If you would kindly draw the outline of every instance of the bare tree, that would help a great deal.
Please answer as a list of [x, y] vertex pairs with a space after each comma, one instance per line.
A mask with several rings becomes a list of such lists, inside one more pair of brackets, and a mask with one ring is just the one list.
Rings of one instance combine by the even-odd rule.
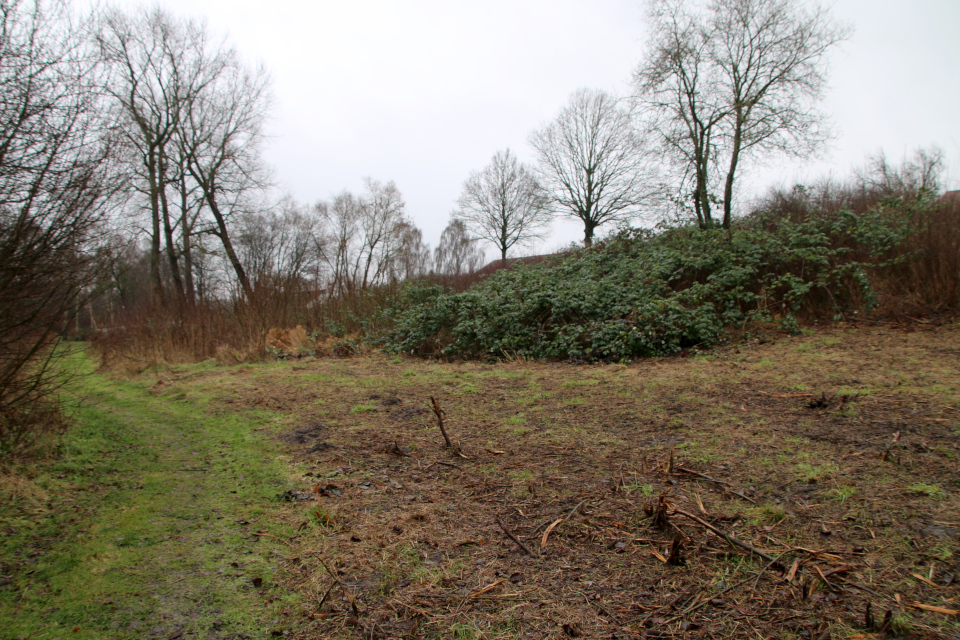
[[[679, 164], [682, 192], [689, 181], [693, 183], [689, 195], [699, 227], [705, 228], [713, 225], [712, 206], [715, 196], [711, 192], [711, 171], [715, 169], [714, 138], [729, 110], [718, 94], [718, 72], [710, 59], [710, 35], [693, 15], [686, 10], [685, 0], [655, 0], [650, 4], [649, 17], [653, 35], [645, 61], [634, 75], [641, 101], [641, 107], [648, 115], [646, 126], [650, 128], [664, 148], [666, 158]], [[682, 193], [678, 204], [686, 206], [688, 194]]]
[[352, 265], [353, 266], [360, 221], [362, 214], [362, 204], [353, 194], [345, 191], [335, 197], [330, 203], [320, 202], [314, 206], [314, 213], [320, 219], [321, 230], [315, 238], [315, 248], [326, 269], [330, 295], [345, 295], [352, 292], [354, 288]]
[[[660, 129], [668, 143], [687, 160], [689, 171], [698, 174], [695, 202], [699, 213], [708, 214], [709, 199], [703, 191], [709, 180], [698, 176], [713, 162], [723, 167], [723, 227], [730, 228], [734, 188], [741, 160], [750, 154], [780, 152], [805, 157], [817, 149], [827, 137], [823, 116], [816, 107], [826, 84], [824, 59], [827, 51], [848, 35], [850, 29], [837, 25], [823, 8], [806, 10], [790, 0], [713, 0], [704, 11], [694, 11], [682, 0], [655, 0], [651, 13], [653, 31], [662, 34], [637, 74], [639, 92], [655, 118], [667, 124]], [[679, 100], [662, 99], [673, 92]], [[703, 215], [701, 224], [710, 222], [710, 215]]]
[[627, 110], [618, 99], [604, 92], [584, 89], [574, 93], [555, 119], [532, 135], [530, 141], [538, 156], [540, 174], [551, 196], [554, 210], [579, 219], [584, 223], [584, 245], [591, 246], [596, 228], [608, 222], [628, 220], [637, 216], [645, 198], [656, 192], [648, 173], [648, 165], [644, 147]]
[[460, 210], [457, 215], [476, 236], [494, 244], [500, 252], [501, 259], [505, 260], [508, 252], [513, 246], [527, 244], [543, 236], [550, 218], [547, 195], [536, 180], [532, 171], [518, 161], [509, 150], [496, 152], [489, 165], [480, 171], [472, 173], [464, 184], [462, 194], [458, 202]]
[[474, 272], [482, 266], [484, 259], [483, 251], [479, 248], [477, 239], [470, 236], [466, 226], [462, 220], [453, 218], [441, 234], [440, 241], [434, 255], [434, 269], [437, 274], [448, 276], [460, 276]]
[[394, 282], [421, 277], [429, 271], [430, 253], [429, 245], [423, 242], [422, 231], [408, 221], [400, 222], [395, 231], [398, 241], [398, 249], [391, 263], [390, 279]]
[[361, 199], [361, 214], [360, 221], [361, 243], [360, 250], [356, 253], [355, 279], [362, 290], [370, 285], [382, 283], [387, 276], [396, 257], [401, 250], [403, 242], [403, 225], [407, 222], [404, 215], [405, 204], [394, 182], [384, 184], [367, 177], [364, 181], [366, 192]]
[[96, 271], [98, 224], [108, 212], [112, 196], [121, 184], [112, 153], [113, 148], [96, 90], [99, 66], [77, 35], [85, 26], [73, 23], [67, 2], [56, 0], [27, 0], [20, 2], [0, 2], [0, 194], [0, 456], [8, 455], [41, 431], [58, 422], [55, 403], [46, 402], [53, 377], [48, 366], [58, 352], [53, 348], [68, 316], [81, 304]]
[[197, 43], [197, 57], [206, 61], [205, 72], [210, 76], [196, 96], [184, 105], [185, 114], [180, 129], [179, 144], [186, 161], [186, 169], [198, 185], [207, 209], [213, 217], [213, 224], [205, 229], [220, 240], [227, 259], [235, 273], [241, 289], [248, 300], [253, 294], [253, 287], [232, 242], [228, 222], [230, 215], [243, 213], [252, 192], [257, 193], [266, 186], [267, 182], [259, 154], [264, 122], [271, 102], [269, 77], [263, 67], [249, 67], [243, 64], [235, 50], [219, 48], [207, 53], [202, 41]]
[[723, 78], [723, 87], [730, 104], [729, 152], [724, 189], [724, 228], [730, 227], [734, 182], [741, 155], [754, 151], [779, 151], [801, 156], [809, 155], [824, 141], [823, 118], [815, 106], [821, 97], [826, 83], [824, 57], [827, 51], [847, 36], [849, 30], [834, 24], [825, 9], [817, 8], [808, 12], [790, 0], [716, 0], [711, 6], [712, 26], [717, 37], [713, 55]]
[[[102, 13], [97, 38], [102, 56], [114, 73], [105, 87], [117, 105], [127, 140], [136, 157], [136, 172], [140, 175], [150, 211], [151, 275], [156, 301], [164, 300], [160, 263], [161, 247], [165, 247], [168, 271], [179, 300], [192, 299], [193, 238], [199, 233], [216, 235], [244, 293], [249, 298], [253, 289], [232, 242], [228, 219], [234, 214], [243, 212], [248, 193], [263, 186], [257, 147], [269, 102], [269, 80], [262, 68], [250, 69], [241, 62], [235, 50], [211, 41], [204, 25], [174, 18], [158, 7], [131, 15], [111, 9]], [[213, 218], [208, 224], [200, 218], [202, 210]], [[171, 188], [176, 201], [170, 199]]]
[[938, 197], [942, 189], [942, 180], [944, 169], [943, 151], [934, 147], [927, 149], [916, 149], [912, 158], [903, 158], [899, 167], [890, 163], [886, 156], [882, 151], [869, 157], [867, 167], [856, 172], [858, 180], [865, 188], [887, 197], [898, 197], [906, 200], [931, 199]]
[[179, 68], [189, 63], [184, 57], [192, 34], [187, 32], [188, 23], [182, 24], [157, 8], [131, 16], [116, 10], [108, 10], [102, 14], [97, 35], [101, 55], [113, 73], [105, 87], [119, 107], [119, 116], [128, 125], [121, 128], [135, 156], [134, 172], [142, 177], [146, 183], [141, 189], [148, 197], [150, 216], [150, 269], [153, 294], [157, 302], [165, 299], [160, 267], [161, 249], [165, 241], [170, 273], [180, 300], [185, 296], [173, 239], [173, 227], [166, 188], [169, 181], [168, 164], [181, 114], [181, 105], [193, 89], [183, 82], [188, 70]]
[[366, 191], [360, 198], [345, 190], [328, 203], [320, 202], [313, 209], [319, 220], [319, 230], [315, 237], [315, 248], [327, 275], [330, 294], [340, 296], [407, 277], [415, 277], [423, 272], [428, 251], [423, 245], [421, 233], [405, 215], [403, 198], [393, 181], [384, 183], [368, 178], [364, 180]]
[[283, 287], [293, 287], [304, 283], [315, 266], [316, 256], [314, 238], [317, 219], [305, 211], [290, 198], [284, 198], [275, 210], [247, 213], [241, 216], [236, 241], [238, 253], [256, 288], [264, 284], [271, 284]]

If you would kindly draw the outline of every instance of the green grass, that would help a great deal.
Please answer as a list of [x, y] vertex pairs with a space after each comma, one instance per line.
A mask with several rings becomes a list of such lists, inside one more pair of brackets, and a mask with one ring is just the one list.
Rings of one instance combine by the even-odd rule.
[[285, 508], [275, 497], [288, 488], [280, 461], [269, 454], [270, 443], [257, 430], [272, 431], [271, 419], [207, 411], [207, 397], [192, 393], [177, 402], [169, 401], [183, 392], [184, 384], [149, 395], [150, 381], [144, 378], [128, 384], [92, 374], [72, 383], [71, 393], [86, 399], [74, 407], [75, 427], [62, 441], [59, 457], [33, 472], [33, 490], [47, 498], [41, 503], [20, 499], [0, 504], [0, 557], [13, 574], [13, 581], [0, 589], [0, 638], [144, 638], [157, 631], [165, 638], [179, 631], [203, 638], [217, 621], [225, 633], [259, 636], [273, 632], [280, 608], [296, 605], [298, 599], [277, 587], [282, 544], [252, 534], [260, 530], [283, 539], [291, 535], [277, 514]]
[[945, 499], [947, 496], [946, 492], [941, 488], [939, 484], [915, 483], [909, 487], [910, 490], [924, 496], [936, 499]]
[[350, 413], [353, 414], [372, 412], [376, 412], [378, 408], [372, 405], [360, 404], [351, 408]]
[[844, 485], [834, 488], [827, 493], [827, 497], [843, 504], [848, 499], [857, 493], [856, 487]]
[[752, 524], [776, 524], [783, 520], [786, 516], [785, 510], [782, 506], [768, 503], [744, 510]]
[[815, 465], [808, 463], [802, 463], [795, 466], [799, 475], [805, 483], [811, 484], [820, 482], [838, 472], [840, 470], [835, 463], [826, 463], [819, 465]]

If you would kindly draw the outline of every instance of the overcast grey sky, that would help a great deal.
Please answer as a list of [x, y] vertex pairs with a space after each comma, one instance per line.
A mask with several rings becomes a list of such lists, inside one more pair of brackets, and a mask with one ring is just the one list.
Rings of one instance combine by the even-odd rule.
[[[262, 61], [272, 72], [276, 104], [265, 154], [282, 188], [306, 204], [325, 199], [346, 188], [359, 193], [363, 176], [394, 181], [405, 197], [408, 212], [434, 247], [470, 171], [482, 168], [498, 149], [511, 148], [524, 161], [532, 157], [526, 141], [530, 131], [552, 118], [576, 88], [593, 87], [623, 95], [644, 50], [644, 0], [272, 0], [163, 0], [160, 5], [179, 15], [204, 18], [213, 31], [226, 35], [248, 59]], [[810, 180], [831, 171], [841, 176], [881, 149], [894, 161], [922, 146], [938, 145], [948, 157], [948, 188], [960, 189], [960, 0], [838, 0], [828, 3], [837, 19], [853, 24], [855, 33], [830, 56], [830, 91], [822, 107], [832, 117], [838, 137], [820, 159], [795, 164], [776, 158], [747, 169], [745, 194], [778, 181]], [[560, 223], [544, 246], [545, 250], [582, 238], [582, 226]], [[114, 0], [115, 5], [129, 9], [143, 4], [137, 0]]]

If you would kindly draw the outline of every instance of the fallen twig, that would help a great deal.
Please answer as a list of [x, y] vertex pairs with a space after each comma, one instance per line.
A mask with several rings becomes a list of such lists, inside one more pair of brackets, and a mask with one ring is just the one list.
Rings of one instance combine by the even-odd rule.
[[837, 579], [846, 584], [860, 590], [864, 591], [882, 599], [889, 599], [900, 604], [895, 598], [881, 594], [865, 586], [847, 579], [841, 576], [836, 576]]
[[960, 611], [940, 607], [917, 602], [913, 602], [908, 604], [909, 606], [923, 610], [948, 615], [955, 616], [960, 615]]
[[563, 519], [564, 522], [568, 520], [587, 502], [585, 500], [577, 504]]
[[779, 566], [778, 560], [774, 557], [746, 543], [729, 535], [698, 517], [680, 509], [675, 508], [674, 513], [691, 519], [705, 527], [721, 537], [731, 544], [742, 548], [772, 563], [777, 563], [773, 566]]
[[434, 617], [434, 614], [429, 613], [429, 612], [398, 600], [391, 597], [389, 600], [404, 607], [411, 610], [420, 615], [428, 617]]
[[[783, 552], [773, 561], [769, 563], [759, 572], [752, 588], [753, 591], [755, 591], [764, 572], [767, 571], [776, 564], [779, 564], [779, 560], [789, 552]], [[795, 571], [794, 566], [799, 566], [795, 564], [795, 565], [791, 567], [791, 571]]]
[[473, 593], [468, 597], [474, 598], [486, 593], [502, 583], [507, 581], [504, 579], [500, 579]]
[[504, 525], [500, 518], [496, 518], [497, 523], [510, 539], [521, 548], [524, 552], [533, 557], [536, 557], [536, 555]]
[[677, 466], [674, 470], [684, 473], [695, 476], [728, 488], [731, 493], [755, 505], [758, 503], [740, 492], [733, 490], [728, 483], [716, 479], [704, 474], [683, 467]]
[[665, 621], [661, 626], [665, 626], [680, 619], [698, 609], [703, 607], [712, 600], [724, 594], [733, 589], [743, 585], [750, 580], [750, 577], [726, 588], [709, 598], [707, 598], [689, 607], [674, 617]]
[[647, 622], [656, 614], [661, 611], [670, 607], [674, 606], [687, 596], [685, 594], [679, 594], [674, 600], [651, 611], [635, 626], [640, 627], [644, 627]]
[[351, 606], [355, 617], [359, 618], [360, 614], [357, 606], [355, 602], [355, 598], [346, 588], [339, 579], [337, 575], [333, 572], [330, 569], [319, 555], [316, 555], [317, 559], [327, 572], [341, 589]]

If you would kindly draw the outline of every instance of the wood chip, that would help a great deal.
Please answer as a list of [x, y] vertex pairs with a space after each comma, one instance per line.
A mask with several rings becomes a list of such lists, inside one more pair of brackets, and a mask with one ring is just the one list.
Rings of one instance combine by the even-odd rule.
[[506, 581], [505, 579], [500, 579], [473, 593], [468, 597], [474, 598], [488, 592], [489, 591]]
[[929, 605], [917, 602], [909, 603], [909, 606], [919, 609], [942, 614], [954, 616], [960, 615], [960, 611], [940, 607], [932, 605]]
[[795, 559], [790, 568], [785, 578], [788, 582], [792, 582], [795, 578], [800, 565], [800, 559]]
[[917, 573], [911, 573], [912, 576], [921, 581], [929, 585], [934, 587], [939, 588], [939, 585], [938, 585], [929, 579]]
[[558, 519], [548, 526], [543, 535], [542, 538], [540, 547], [542, 552], [544, 550], [547, 544], [548, 538], [551, 532], [562, 522], [563, 522], [564, 518]]
[[655, 550], [650, 549], [650, 552], [652, 555], [659, 559], [662, 563], [666, 564], [667, 562], [667, 558]]

